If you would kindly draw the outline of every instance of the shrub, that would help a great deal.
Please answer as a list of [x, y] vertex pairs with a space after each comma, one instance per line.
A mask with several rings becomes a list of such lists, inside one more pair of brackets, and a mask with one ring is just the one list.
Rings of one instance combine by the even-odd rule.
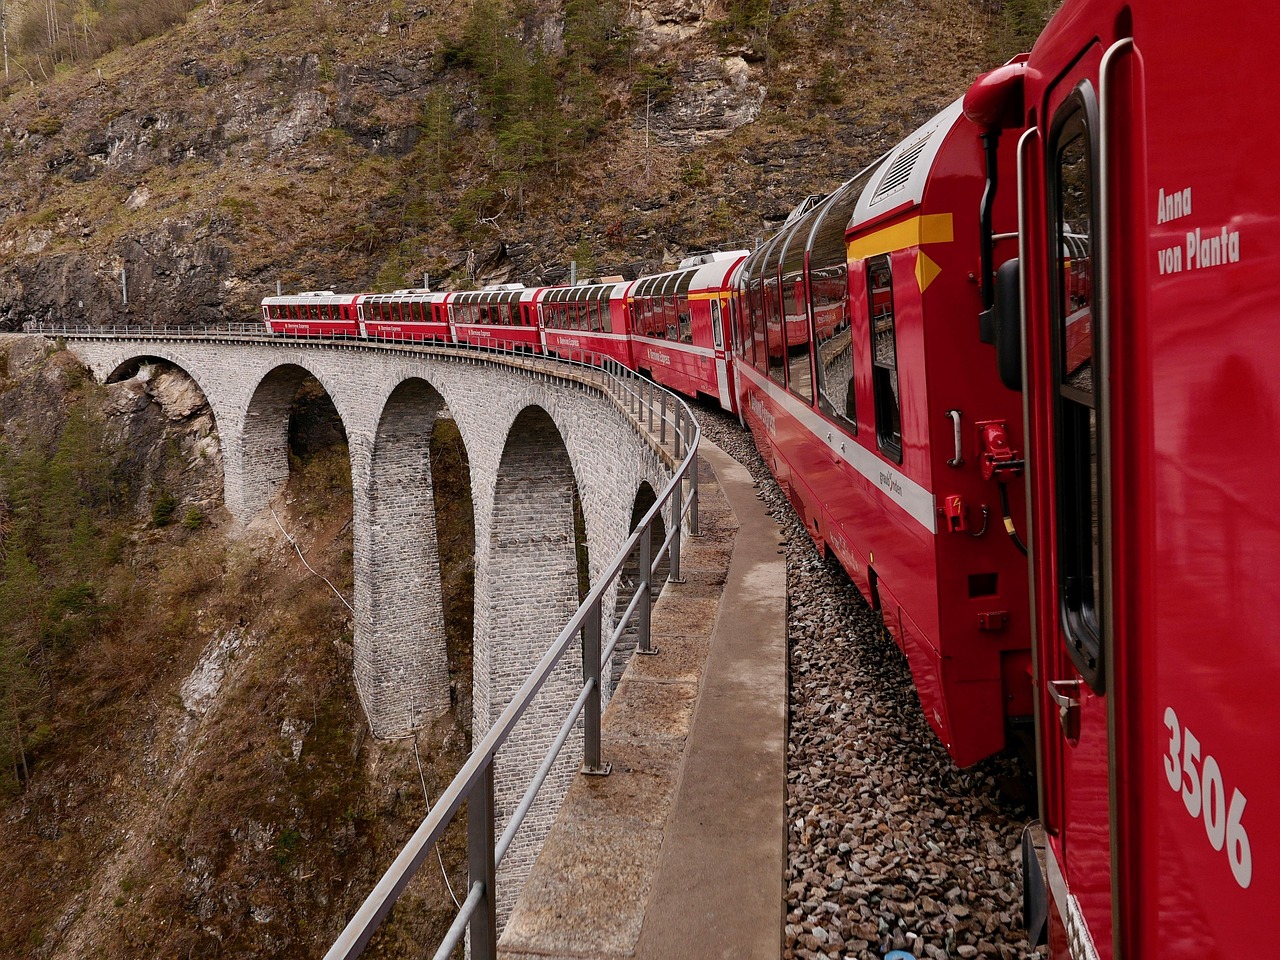
[[165, 527], [172, 522], [177, 506], [176, 498], [167, 491], [163, 491], [153, 504], [152, 515], [152, 522], [155, 527]]
[[27, 129], [29, 133], [51, 138], [62, 130], [62, 123], [60, 119], [46, 115], [40, 115], [32, 120]]

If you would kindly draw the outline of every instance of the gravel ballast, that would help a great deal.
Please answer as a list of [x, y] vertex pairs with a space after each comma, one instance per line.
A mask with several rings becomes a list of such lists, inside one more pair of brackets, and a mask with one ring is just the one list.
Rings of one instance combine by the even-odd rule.
[[888, 951], [903, 950], [920, 959], [1040, 957], [1028, 947], [1022, 926], [1020, 836], [1031, 813], [1014, 798], [1026, 786], [1018, 760], [1002, 755], [961, 771], [955, 766], [925, 721], [905, 657], [883, 634], [879, 615], [870, 609], [838, 564], [823, 560], [758, 453], [751, 437], [732, 417], [700, 407], [696, 412], [704, 435], [748, 468], [770, 513], [782, 523], [786, 539], [788, 593], [789, 705], [784, 958], [880, 958]]

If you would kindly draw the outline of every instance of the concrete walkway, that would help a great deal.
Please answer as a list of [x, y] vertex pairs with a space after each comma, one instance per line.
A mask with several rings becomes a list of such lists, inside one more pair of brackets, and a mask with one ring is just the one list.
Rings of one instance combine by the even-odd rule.
[[684, 540], [681, 584], [667, 584], [652, 613], [657, 657], [634, 656], [603, 718], [603, 754], [614, 766], [610, 777], [577, 777], [504, 931], [499, 950], [506, 960], [636, 957], [648, 960], [777, 958], [781, 952], [785, 855], [786, 637], [785, 559], [778, 525], [766, 514], [745, 468], [703, 439], [699, 467], [701, 536]]

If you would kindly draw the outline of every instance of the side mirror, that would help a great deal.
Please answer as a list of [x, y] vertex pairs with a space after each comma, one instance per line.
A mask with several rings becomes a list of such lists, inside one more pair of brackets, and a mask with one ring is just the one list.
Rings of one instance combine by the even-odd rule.
[[1022, 332], [1020, 270], [1020, 262], [1016, 258], [1005, 261], [996, 271], [995, 286], [995, 301], [993, 309], [994, 344], [996, 349], [998, 371], [1002, 383], [1011, 390], [1022, 391]]

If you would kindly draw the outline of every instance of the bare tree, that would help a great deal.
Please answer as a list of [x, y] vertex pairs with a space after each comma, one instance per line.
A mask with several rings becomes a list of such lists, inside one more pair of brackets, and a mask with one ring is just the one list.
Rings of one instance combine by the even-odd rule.
[[7, 0], [0, 0], [0, 44], [3, 48], [3, 52], [4, 74], [6, 83], [10, 78], [8, 47], [8, 4]]

